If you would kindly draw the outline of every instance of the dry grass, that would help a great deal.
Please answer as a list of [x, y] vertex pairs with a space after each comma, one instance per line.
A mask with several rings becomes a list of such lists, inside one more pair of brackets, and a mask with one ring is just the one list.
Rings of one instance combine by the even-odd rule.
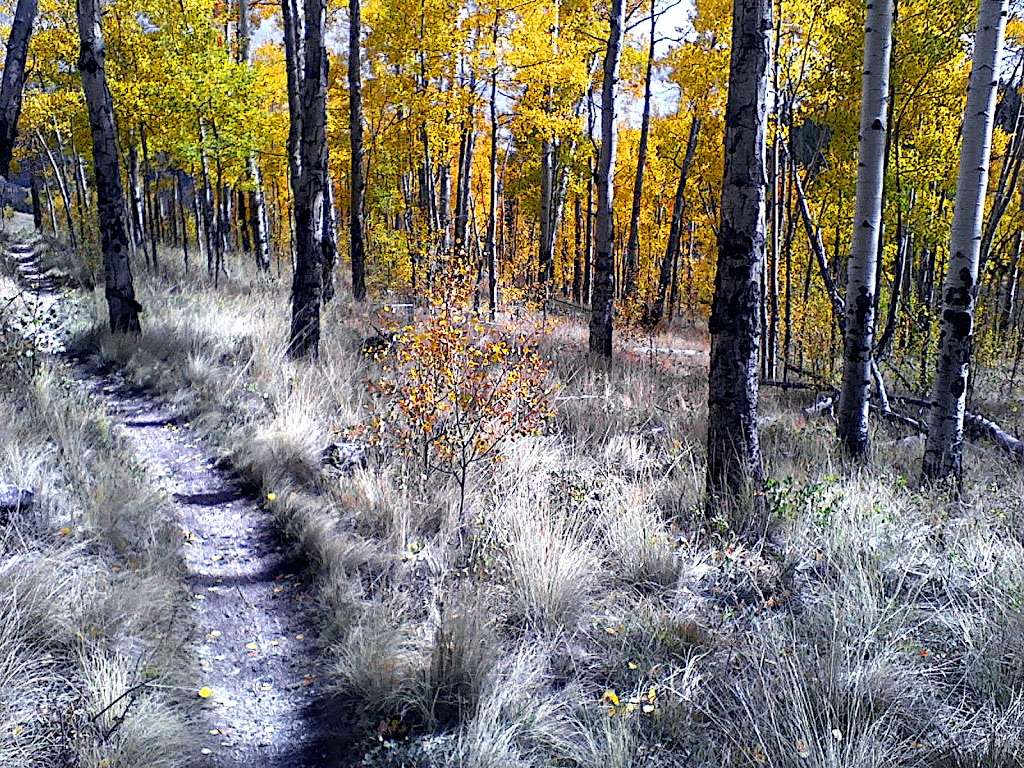
[[311, 367], [290, 364], [280, 355], [288, 318], [284, 286], [235, 280], [217, 292], [200, 279], [175, 275], [140, 280], [147, 323], [142, 339], [126, 346], [98, 330], [83, 341], [186, 409], [247, 476], [278, 496], [272, 506], [322, 571], [324, 668], [339, 690], [358, 701], [366, 723], [367, 764], [453, 766], [686, 766], [1021, 766], [1024, 762], [1022, 591], [1024, 587], [1024, 477], [985, 445], [968, 451], [968, 492], [961, 502], [917, 485], [920, 444], [880, 425], [872, 465], [859, 470], [838, 456], [830, 424], [801, 417], [802, 398], [768, 393], [764, 399], [764, 448], [771, 477], [772, 545], [759, 547], [699, 528], [705, 410], [704, 357], [664, 362], [633, 350], [607, 371], [593, 364], [578, 347], [579, 328], [563, 321], [545, 343], [560, 389], [550, 434], [505, 445], [503, 460], [472, 481], [468, 536], [452, 517], [453, 493], [400, 456], [383, 456], [351, 478], [322, 473], [318, 453], [335, 433], [365, 418], [374, 364], [357, 354], [360, 339], [372, 333], [364, 314], [338, 300], [325, 312], [322, 362]]
[[[0, 523], [0, 765], [12, 768], [91, 768], [105, 766], [172, 768], [186, 765], [189, 715], [178, 694], [187, 664], [180, 644], [182, 615], [175, 610], [184, 602], [178, 583], [178, 538], [173, 529], [173, 514], [164, 498], [153, 492], [95, 402], [75, 389], [56, 363], [36, 361], [28, 368], [0, 355], [0, 481], [35, 489], [35, 503]], [[0, 296], [15, 289], [5, 277], [0, 284]], [[180, 625], [172, 635], [172, 620]]]

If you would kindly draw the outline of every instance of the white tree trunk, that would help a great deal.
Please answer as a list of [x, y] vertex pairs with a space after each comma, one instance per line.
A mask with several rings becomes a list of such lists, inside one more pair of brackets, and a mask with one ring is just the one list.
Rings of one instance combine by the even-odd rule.
[[973, 328], [983, 221], [998, 82], [998, 71], [1008, 10], [1008, 0], [981, 0], [962, 134], [963, 138], [950, 244], [950, 259], [945, 280], [936, 376], [934, 381], [929, 431], [922, 471], [928, 478], [961, 477], [962, 449], [966, 393], [973, 336]]
[[867, 6], [864, 41], [864, 62], [859, 142], [859, 160], [851, 255], [848, 266], [845, 307], [846, 319], [843, 380], [838, 417], [838, 434], [847, 451], [854, 456], [863, 456], [869, 449], [868, 423], [872, 353], [875, 319], [875, 290], [879, 239], [882, 227], [883, 189], [888, 110], [889, 78], [892, 41], [893, 0], [870, 0]]

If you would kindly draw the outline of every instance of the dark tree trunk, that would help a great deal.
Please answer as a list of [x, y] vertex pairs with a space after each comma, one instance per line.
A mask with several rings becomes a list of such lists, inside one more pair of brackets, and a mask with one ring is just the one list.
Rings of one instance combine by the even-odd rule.
[[349, 112], [351, 157], [350, 197], [350, 259], [351, 263], [353, 296], [358, 302], [366, 297], [365, 274], [365, 254], [364, 197], [365, 193], [362, 97], [361, 68], [361, 29], [360, 0], [349, 0], [350, 21], [349, 34], [348, 73], [350, 108]]
[[609, 358], [612, 354], [615, 286], [613, 240], [614, 175], [617, 133], [616, 128], [615, 99], [624, 29], [625, 0], [612, 0], [610, 11], [610, 27], [603, 67], [601, 110], [601, 142], [596, 181], [597, 193], [596, 257], [589, 339], [589, 351]]
[[150, 182], [151, 168], [145, 127], [140, 125], [140, 137], [143, 154], [143, 194], [144, 206], [143, 211], [146, 215], [144, 228], [148, 230], [151, 250], [151, 262], [154, 269], [159, 269], [157, 249], [158, 228], [157, 213], [157, 201], [155, 193], [151, 199], [150, 192]]
[[43, 232], [43, 218], [38, 174], [33, 171], [31, 174], [30, 185], [30, 192], [34, 229], [38, 232]]
[[288, 354], [294, 358], [314, 358], [319, 354], [320, 312], [322, 296], [322, 241], [326, 168], [326, 52], [324, 44], [326, 0], [305, 0], [304, 71], [301, 93], [301, 150], [299, 184], [295, 193], [296, 251], [292, 290], [292, 317], [288, 347]]
[[[594, 208], [593, 204], [595, 171], [592, 161], [588, 161], [586, 214], [585, 219], [585, 234], [582, 301], [585, 305], [590, 305], [592, 300], [592, 285], [594, 241], [593, 233], [594, 215]], [[593, 145], [593, 110], [590, 104], [592, 99], [588, 98], [588, 135]]]
[[130, 245], [125, 214], [126, 210], [120, 172], [112, 98], [106, 80], [104, 56], [105, 51], [101, 27], [98, 0], [77, 0], [77, 19], [81, 45], [79, 65], [91, 129], [105, 279], [105, 289], [111, 330], [116, 333], [136, 333], [140, 331], [139, 315], [141, 308], [135, 298], [130, 261]]
[[303, 110], [301, 99], [303, 72], [302, 39], [302, 21], [299, 11], [297, 0], [281, 0], [289, 113], [289, 130], [287, 140], [287, 146], [289, 177], [289, 188], [291, 195], [291, 241], [293, 260], [298, 243], [297, 223], [295, 218], [298, 189], [300, 182], [302, 143], [302, 124]]
[[546, 284], [551, 278], [553, 271], [553, 264], [552, 239], [549, 233], [552, 227], [555, 147], [553, 140], [544, 139], [541, 146], [540, 189], [540, 207], [538, 265], [538, 281], [542, 284]]
[[28, 48], [33, 26], [37, 11], [37, 0], [18, 0], [8, 40], [4, 68], [0, 85], [0, 176], [7, 177], [17, 136], [17, 129], [22, 103], [25, 70]]
[[[496, 62], [490, 76], [490, 127], [488, 209], [488, 218], [486, 238], [486, 255], [488, 279], [488, 303], [489, 317], [491, 321], [495, 320], [497, 304], [497, 260], [496, 237], [498, 195], [497, 190], [497, 147], [498, 135], [497, 112], [497, 80], [498, 70]], [[492, 46], [497, 50], [499, 20], [499, 13], [496, 9], [492, 33]]]
[[[468, 111], [468, 115], [461, 134], [458, 171], [456, 182], [456, 204], [454, 226], [455, 248], [458, 253], [463, 254], [469, 251], [466, 238], [469, 228], [472, 161], [475, 147], [474, 112], [472, 104]], [[471, 77], [470, 86], [472, 92], [475, 88], [475, 77]]]
[[184, 269], [187, 275], [189, 268], [189, 241], [185, 208], [185, 196], [183, 186], [183, 178], [181, 173], [175, 173], [175, 195], [180, 221], [181, 242], [183, 249], [183, 259]]
[[737, 502], [752, 492], [755, 511], [763, 510], [763, 497], [758, 495], [764, 480], [759, 444], [758, 418], [758, 372], [760, 283], [765, 247], [764, 219], [766, 199], [765, 154], [767, 86], [771, 55], [771, 0], [734, 0], [732, 48], [725, 122], [725, 159], [714, 295], [709, 326], [711, 338], [709, 389], [707, 484], [709, 513], [721, 502]]
[[578, 194], [574, 198], [574, 247], [573, 270], [571, 297], [577, 303], [581, 302], [583, 271], [583, 237], [582, 202]]
[[650, 11], [650, 30], [642, 117], [638, 147], [637, 166], [634, 181], [632, 203], [625, 257], [623, 295], [628, 299], [633, 297], [637, 289], [639, 254], [639, 226], [649, 133], [651, 101], [651, 88], [656, 39], [655, 35], [657, 15], [655, 11], [655, 0], [651, 0]]
[[685, 205], [685, 194], [689, 172], [695, 152], [700, 128], [700, 120], [695, 116], [691, 122], [688, 140], [673, 203], [673, 210], [666, 250], [661, 262], [657, 295], [651, 311], [650, 321], [653, 325], [659, 323], [664, 315], [666, 299], [670, 289], [680, 246]]

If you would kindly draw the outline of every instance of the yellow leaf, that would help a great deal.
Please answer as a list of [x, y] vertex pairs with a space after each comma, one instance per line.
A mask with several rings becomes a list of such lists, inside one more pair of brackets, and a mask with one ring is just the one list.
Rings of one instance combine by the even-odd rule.
[[277, 494], [274, 492], [268, 492], [266, 495], [266, 499], [271, 502], [273, 502], [277, 500]]
[[214, 695], [214, 691], [210, 687], [204, 686], [198, 690], [197, 694], [200, 698], [205, 699], [209, 699]]
[[620, 700], [618, 696], [613, 689], [609, 689], [605, 691], [602, 697], [602, 701], [608, 703], [612, 704], [614, 706], [619, 706]]
[[248, 642], [245, 647], [249, 650], [254, 651], [258, 650], [258, 643], [254, 642]]
[[809, 758], [811, 753], [807, 741], [803, 739], [796, 739], [796, 747], [798, 755], [803, 759]]

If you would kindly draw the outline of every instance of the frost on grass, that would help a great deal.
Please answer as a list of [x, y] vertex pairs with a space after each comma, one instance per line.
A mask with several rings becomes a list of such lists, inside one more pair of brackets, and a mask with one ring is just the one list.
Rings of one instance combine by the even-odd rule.
[[702, 372], [625, 359], [608, 372], [590, 366], [569, 324], [552, 327], [539, 348], [549, 361], [554, 413], [539, 434], [514, 435], [467, 477], [465, 490], [394, 445], [381, 447], [352, 478], [322, 473], [315, 463], [323, 444], [372, 419], [383, 363], [358, 351], [368, 319], [338, 298], [327, 309], [321, 362], [317, 368], [297, 369], [257, 339], [285, 339], [284, 314], [265, 311], [269, 295], [260, 288], [217, 295], [199, 282], [172, 295], [159, 279], [142, 276], [153, 315], [139, 348], [114, 350], [127, 371], [178, 399], [249, 477], [276, 495], [270, 506], [319, 567], [327, 647], [323, 672], [358, 714], [365, 765], [382, 766], [805, 766], [847, 768], [1022, 765], [1024, 721], [1021, 591], [1024, 587], [1024, 480], [984, 448], [971, 449], [965, 502], [916, 487], [916, 448], [898, 432], [879, 429], [874, 464], [860, 471], [833, 453], [830, 426], [805, 420], [790, 395], [765, 397], [764, 447], [772, 481], [767, 490], [771, 541], [763, 546], [700, 527], [706, 395]]
[[174, 670], [183, 668], [180, 644], [167, 634], [176, 604], [177, 543], [165, 501], [146, 486], [94, 403], [62, 383], [63, 375], [45, 366], [32, 371], [0, 364], [3, 387], [0, 397], [0, 477], [37, 490], [31, 513], [15, 516], [0, 529], [0, 762], [12, 768], [38, 768], [42, 766], [123, 766], [127, 768], [173, 768], [186, 765], [189, 734], [186, 713], [170, 692], [178, 681]]

